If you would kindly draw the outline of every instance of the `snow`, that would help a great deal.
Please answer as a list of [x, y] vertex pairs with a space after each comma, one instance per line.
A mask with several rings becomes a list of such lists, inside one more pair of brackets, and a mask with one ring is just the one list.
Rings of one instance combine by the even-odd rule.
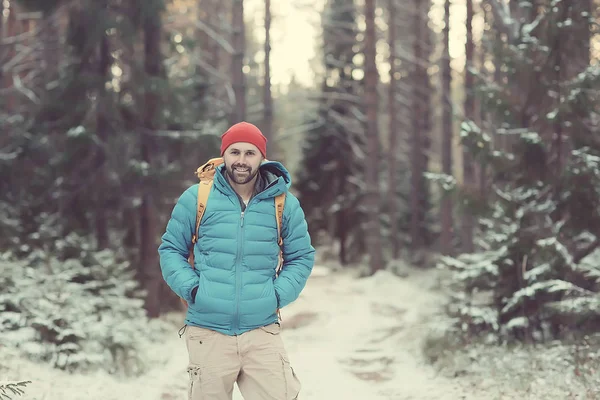
[[[508, 397], [507, 385], [495, 387], [491, 379], [472, 378], [442, 373], [428, 361], [423, 350], [427, 341], [429, 330], [439, 317], [437, 313], [444, 304], [444, 295], [439, 291], [438, 271], [410, 269], [408, 276], [402, 278], [383, 270], [370, 277], [360, 278], [357, 269], [332, 270], [317, 266], [298, 300], [282, 310], [282, 334], [294, 369], [302, 383], [301, 400], [353, 399], [384, 400], [433, 399], [440, 400], [506, 398], [524, 398], [527, 392], [515, 393], [515, 397]], [[32, 380], [25, 388], [25, 395], [14, 399], [35, 400], [112, 400], [133, 399], [156, 400], [185, 400], [187, 396], [187, 356], [184, 339], [176, 333], [182, 325], [183, 313], [174, 313], [163, 318], [172, 328], [165, 334], [158, 330], [145, 350], [145, 373], [136, 377], [121, 377], [103, 372], [73, 375], [20, 357], [15, 351], [0, 345], [0, 381]], [[233, 400], [243, 399], [236, 387]], [[493, 397], [494, 392], [500, 394], [506, 397]], [[144, 331], [144, 337], [153, 336]], [[471, 351], [469, 358], [475, 357]]]

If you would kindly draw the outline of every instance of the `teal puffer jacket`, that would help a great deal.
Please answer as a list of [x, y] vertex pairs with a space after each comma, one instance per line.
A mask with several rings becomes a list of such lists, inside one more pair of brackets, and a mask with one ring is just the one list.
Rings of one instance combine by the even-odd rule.
[[[185, 323], [210, 329], [229, 335], [236, 335], [277, 321], [276, 310], [285, 306], [296, 300], [304, 287], [313, 267], [315, 250], [312, 246], [304, 214], [298, 200], [289, 190], [291, 183], [290, 173], [279, 162], [267, 161], [261, 165], [259, 171], [262, 182], [262, 190], [255, 194], [246, 207], [227, 181], [224, 166], [219, 167], [215, 173], [213, 185], [198, 233], [198, 240], [194, 248], [195, 270], [190, 267], [187, 258], [195, 223], [198, 184], [193, 185], [182, 194], [175, 205], [158, 249], [162, 274], [169, 287], [189, 304]], [[275, 279], [279, 251], [274, 199], [279, 194], [285, 192], [286, 196], [282, 225], [284, 267], [279, 276]], [[191, 294], [196, 286], [198, 289], [193, 299]]]

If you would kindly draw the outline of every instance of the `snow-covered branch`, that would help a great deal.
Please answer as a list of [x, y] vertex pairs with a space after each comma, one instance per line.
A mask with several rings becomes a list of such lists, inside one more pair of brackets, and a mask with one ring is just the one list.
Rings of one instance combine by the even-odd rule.
[[25, 392], [21, 389], [32, 382], [30, 381], [0, 381], [0, 400], [9, 400], [13, 398], [10, 396], [19, 395], [23, 395]]

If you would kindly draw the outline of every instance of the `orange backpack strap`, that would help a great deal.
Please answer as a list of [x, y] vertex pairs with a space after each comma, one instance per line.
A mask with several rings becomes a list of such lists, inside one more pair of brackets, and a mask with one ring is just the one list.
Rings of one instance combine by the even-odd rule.
[[276, 277], [280, 273], [283, 266], [283, 257], [282, 252], [283, 250], [282, 245], [283, 247], [282, 228], [283, 214], [285, 203], [286, 195], [287, 194], [283, 193], [275, 197], [275, 213], [277, 225], [278, 233], [278, 244], [280, 248], [279, 261], [278, 266], [276, 270]]
[[197, 208], [195, 224], [195, 228], [192, 237], [192, 242], [189, 251], [188, 261], [192, 268], [194, 268], [194, 247], [198, 239], [198, 233], [200, 224], [205, 211], [208, 199], [213, 182], [213, 179], [216, 168], [224, 162], [223, 158], [212, 158], [196, 170], [196, 174], [200, 181], [198, 186], [197, 203]]
[[[276, 270], [276, 277], [278, 277], [281, 272], [283, 268], [283, 247], [282, 228], [283, 214], [285, 203], [286, 195], [287, 194], [283, 193], [275, 197], [275, 210], [278, 233], [278, 242], [280, 249], [278, 260], [278, 264]], [[276, 311], [279, 321], [282, 321], [281, 313], [279, 307]]]
[[213, 182], [213, 180], [200, 181], [198, 188], [197, 209], [195, 227], [192, 237], [192, 241], [189, 253], [190, 255], [188, 260], [192, 268], [194, 268], [194, 252], [193, 252], [196, 242], [197, 244], [199, 227], [205, 211], [208, 199]]
[[192, 242], [194, 245], [197, 241], [197, 237], [200, 224], [205, 211], [213, 181], [209, 180], [210, 181], [203, 181], [199, 183], [198, 191], [197, 210], [196, 220], [194, 233], [192, 237]]
[[[197, 207], [194, 231], [192, 235], [191, 245], [189, 251], [188, 262], [193, 270], [194, 268], [194, 247], [198, 240], [198, 235], [199, 229], [207, 204], [209, 195], [212, 187], [214, 175], [216, 168], [224, 162], [223, 157], [211, 159], [197, 169], [196, 174], [200, 181], [198, 186], [197, 203]], [[187, 307], [187, 302], [181, 298], [182, 303]]]

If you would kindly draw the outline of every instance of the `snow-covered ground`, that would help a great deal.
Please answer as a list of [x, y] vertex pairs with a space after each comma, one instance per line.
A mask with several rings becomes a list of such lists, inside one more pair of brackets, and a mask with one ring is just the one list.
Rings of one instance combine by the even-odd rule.
[[[293, 366], [303, 385], [300, 398], [304, 400], [354, 399], [377, 400], [541, 399], [592, 398], [596, 397], [566, 397], [564, 392], [553, 397], [552, 381], [532, 382], [543, 388], [544, 397], [539, 397], [532, 391], [532, 385], [517, 385], [513, 388], [491, 375], [485, 379], [463, 364], [461, 373], [449, 374], [456, 366], [441, 372], [426, 362], [422, 349], [432, 319], [443, 304], [444, 298], [436, 289], [435, 271], [412, 271], [408, 278], [400, 278], [384, 270], [368, 278], [356, 278], [356, 271], [337, 271], [316, 267], [300, 299], [282, 311], [284, 338]], [[117, 400], [133, 399], [156, 400], [187, 400], [187, 357], [184, 340], [177, 333], [184, 315], [171, 315], [169, 319], [178, 322], [166, 336], [159, 336], [147, 350], [148, 368], [146, 373], [136, 378], [119, 378], [103, 373], [76, 376], [25, 360], [0, 345], [0, 381], [31, 380], [24, 396], [15, 398], [30, 400]], [[242, 399], [236, 387], [234, 400]]]

